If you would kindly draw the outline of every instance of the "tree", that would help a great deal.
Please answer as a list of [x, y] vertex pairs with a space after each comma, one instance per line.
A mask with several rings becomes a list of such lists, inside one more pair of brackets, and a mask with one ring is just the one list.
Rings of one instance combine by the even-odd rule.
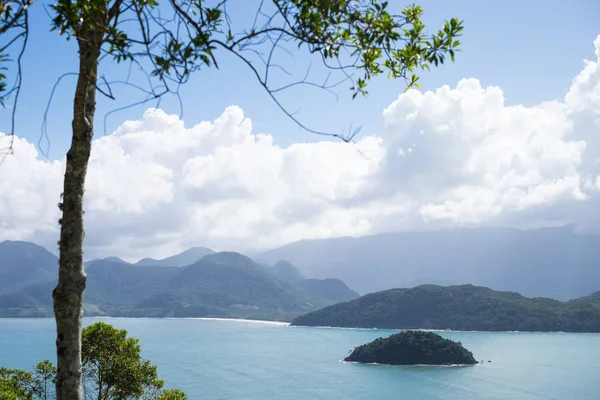
[[48, 359], [36, 364], [33, 377], [34, 386], [33, 391], [34, 395], [41, 400], [46, 400], [55, 399], [53, 393], [53, 389], [56, 382], [56, 377], [57, 371], [55, 366]]
[[230, 53], [251, 70], [259, 83], [283, 112], [303, 129], [316, 134], [328, 135], [350, 142], [356, 132], [345, 134], [323, 132], [307, 127], [281, 103], [277, 95], [285, 89], [302, 84], [330, 89], [333, 85], [310, 82], [307, 78], [279, 86], [273, 77], [282, 66], [275, 63], [275, 53], [296, 47], [320, 58], [325, 67], [342, 76], [342, 82], [348, 82], [354, 97], [359, 94], [367, 96], [367, 84], [373, 78], [384, 73], [390, 77], [405, 79], [408, 88], [418, 85], [418, 71], [442, 64], [448, 55], [453, 61], [463, 23], [455, 18], [446, 22], [441, 30], [430, 35], [425, 32], [421, 6], [409, 5], [399, 14], [389, 13], [387, 0], [256, 0], [256, 13], [252, 26], [236, 26], [228, 10], [233, 0], [166, 0], [159, 2], [155, 0], [57, 0], [51, 7], [53, 14], [53, 29], [68, 39], [75, 38], [79, 51], [79, 71], [74, 97], [71, 146], [67, 154], [63, 193], [59, 208], [62, 212], [59, 248], [59, 281], [53, 292], [54, 309], [57, 328], [57, 356], [58, 360], [57, 395], [60, 400], [82, 399], [81, 344], [83, 301], [86, 279], [83, 263], [84, 224], [83, 219], [83, 200], [85, 183], [92, 142], [97, 92], [114, 99], [111, 86], [120, 83], [98, 78], [99, 61], [108, 57], [118, 63], [127, 62], [148, 72], [149, 88], [144, 91], [149, 99], [156, 99], [167, 93], [176, 93], [179, 85], [186, 83], [191, 74], [203, 68], [218, 67], [223, 53]]
[[53, 394], [53, 385], [56, 375], [56, 369], [50, 361], [46, 360], [36, 364], [33, 373], [15, 369], [0, 368], [0, 399], [5, 400], [50, 400], [55, 398]]
[[[127, 330], [119, 330], [107, 324], [100, 322], [83, 329], [82, 348], [84, 398], [92, 400], [127, 400], [132, 399], [155, 400], [187, 400], [186, 394], [178, 389], [163, 389], [164, 382], [158, 379], [157, 367], [141, 357], [139, 339], [127, 337]], [[57, 376], [57, 368], [46, 359], [35, 366], [33, 373], [14, 369], [0, 368], [0, 400], [49, 400], [56, 399], [52, 384]]]
[[19, 370], [12, 369], [0, 368], [0, 399], [9, 400], [32, 399], [32, 393], [31, 386], [32, 384], [32, 377], [31, 373]]
[[85, 384], [84, 388], [85, 398], [101, 400], [139, 398], [143, 396], [156, 399], [164, 383], [158, 379], [157, 367], [153, 365], [148, 361], [141, 358], [139, 340], [134, 338], [127, 338], [127, 330], [119, 330], [107, 324], [100, 322], [87, 327], [83, 330], [82, 351], [82, 365]]

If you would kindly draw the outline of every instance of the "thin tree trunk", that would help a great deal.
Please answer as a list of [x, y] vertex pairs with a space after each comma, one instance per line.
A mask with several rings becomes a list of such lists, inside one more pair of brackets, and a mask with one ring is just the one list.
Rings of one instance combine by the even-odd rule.
[[78, 36], [80, 65], [78, 80], [74, 100], [74, 114], [72, 124], [73, 135], [70, 149], [67, 153], [63, 195], [61, 229], [59, 246], [60, 254], [58, 283], [53, 292], [54, 310], [57, 329], [57, 375], [56, 390], [57, 400], [82, 400], [82, 378], [81, 345], [83, 306], [83, 297], [86, 284], [86, 276], [83, 264], [83, 246], [84, 236], [83, 213], [83, 200], [85, 181], [91, 148], [96, 99], [96, 88], [98, 61], [103, 30], [100, 35], [96, 32], [89, 32]]

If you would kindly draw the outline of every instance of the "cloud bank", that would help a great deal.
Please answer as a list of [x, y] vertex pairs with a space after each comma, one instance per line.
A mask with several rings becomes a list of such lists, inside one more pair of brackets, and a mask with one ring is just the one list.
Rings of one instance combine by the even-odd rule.
[[[482, 87], [477, 79], [462, 79], [454, 89], [447, 86], [424, 93], [414, 90], [402, 94], [382, 112], [386, 127], [380, 137], [363, 137], [354, 145], [336, 142], [297, 143], [288, 147], [278, 147], [271, 135], [253, 133], [251, 122], [237, 106], [228, 107], [218, 119], [187, 128], [179, 118], [157, 109], [148, 109], [140, 120], [124, 122], [114, 133], [94, 140], [86, 191], [86, 257], [112, 254], [134, 259], [144, 256], [164, 256], [197, 244], [222, 249], [264, 248], [306, 238], [322, 238], [452, 226], [505, 225], [526, 227], [576, 223], [580, 230], [591, 231], [599, 227], [600, 185], [600, 36], [594, 41], [596, 61], [587, 61], [563, 98], [530, 107], [506, 105], [501, 87]], [[55, 249], [59, 214], [56, 206], [61, 192], [64, 161], [42, 161], [33, 144], [16, 137], [14, 154], [0, 167], [0, 239], [34, 240]], [[9, 139], [0, 132], [0, 148]]]

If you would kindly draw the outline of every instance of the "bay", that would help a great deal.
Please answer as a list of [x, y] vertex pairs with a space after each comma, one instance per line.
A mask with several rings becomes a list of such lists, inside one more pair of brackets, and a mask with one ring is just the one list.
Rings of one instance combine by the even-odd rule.
[[[600, 334], [492, 332], [439, 332], [442, 336], [462, 342], [483, 364], [466, 367], [401, 367], [351, 364], [340, 361], [356, 346], [395, 332], [384, 330], [363, 330], [328, 328], [304, 328], [257, 322], [190, 319], [107, 319], [85, 318], [85, 325], [101, 320], [128, 331], [131, 336], [140, 338], [144, 356], [158, 366], [160, 377], [165, 380], [166, 386], [180, 388], [187, 392], [190, 400], [257, 400], [294, 399], [327, 400], [418, 399], [422, 400], [545, 399], [586, 400], [600, 398]], [[27, 369], [42, 359], [54, 359], [54, 319], [1, 319], [0, 324], [0, 366]]]

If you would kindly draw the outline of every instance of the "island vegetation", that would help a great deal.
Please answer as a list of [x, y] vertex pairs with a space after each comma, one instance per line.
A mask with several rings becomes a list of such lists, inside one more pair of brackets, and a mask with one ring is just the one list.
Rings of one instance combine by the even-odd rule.
[[369, 343], [356, 347], [349, 356], [343, 360], [348, 362], [373, 363], [395, 365], [472, 365], [477, 363], [472, 353], [463, 347], [461, 343], [444, 338], [437, 333], [422, 331], [404, 331], [385, 338], [379, 338]]
[[369, 294], [348, 302], [339, 303], [299, 317], [293, 320], [292, 325], [398, 329], [436, 329], [492, 331], [593, 332], [600, 332], [600, 303], [586, 298], [563, 302], [547, 298], [528, 298], [513, 292], [500, 292], [484, 287], [469, 285], [452, 286], [422, 285], [408, 289], [392, 289]]

